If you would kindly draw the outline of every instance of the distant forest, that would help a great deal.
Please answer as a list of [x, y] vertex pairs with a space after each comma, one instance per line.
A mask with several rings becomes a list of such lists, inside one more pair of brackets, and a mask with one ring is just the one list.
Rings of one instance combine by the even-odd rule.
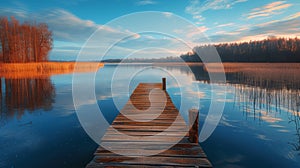
[[35, 62], [48, 61], [48, 54], [52, 47], [52, 34], [49, 30], [47, 25], [43, 23], [38, 24], [34, 22], [30, 23], [29, 22], [25, 22], [21, 24], [13, 17], [9, 19], [6, 17], [0, 17], [0, 62], [8, 63], [29, 62]]
[[170, 57], [158, 58], [137, 58], [121, 59], [105, 59], [100, 62], [109, 63], [122, 63], [120, 62], [125, 63], [148, 63], [159, 62], [157, 63], [162, 62], [183, 62], [178, 56], [176, 57], [168, 56]]
[[[221, 58], [222, 62], [300, 62], [300, 39], [296, 38], [277, 38], [273, 37], [264, 40], [258, 41], [254, 41], [239, 43], [225, 43], [214, 45], [219, 54]], [[187, 53], [180, 56], [185, 62], [201, 62], [200, 58], [197, 55], [194, 51], [201, 50], [206, 50], [204, 49], [212, 46], [210, 45], [200, 46], [194, 47], [193, 51]]]

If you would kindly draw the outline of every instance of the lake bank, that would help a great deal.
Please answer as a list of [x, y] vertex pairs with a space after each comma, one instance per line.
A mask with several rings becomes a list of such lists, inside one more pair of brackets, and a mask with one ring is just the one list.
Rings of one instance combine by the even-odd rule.
[[149, 65], [165, 67], [172, 66], [190, 66], [188, 67], [198, 66], [203, 67], [204, 70], [213, 73], [218, 73], [222, 72], [229, 73], [233, 73], [241, 71], [246, 71], [250, 73], [252, 72], [253, 68], [260, 69], [264, 72], [268, 67], [267, 71], [272, 72], [276, 72], [282, 73], [282, 68], [289, 71], [298, 71], [300, 68], [300, 63], [234, 63], [228, 62], [222, 63], [223, 67], [218, 63], [206, 63], [206, 64], [199, 62], [165, 62], [143, 63], [113, 63], [91, 62], [57, 62], [53, 61], [53, 62], [15, 63], [0, 63], [0, 77], [11, 78], [35, 78], [48, 77], [52, 75], [59, 74], [63, 74], [77, 72], [90, 72], [98, 70], [98, 68], [102, 67], [105, 65], [116, 65], [120, 66], [133, 65]]
[[224, 70], [222, 68], [219, 63], [211, 63], [205, 64], [205, 70], [211, 72], [216, 72], [216, 73], [225, 71], [227, 73], [238, 72], [242, 70], [245, 71], [253, 71], [255, 68], [255, 70], [260, 69], [263, 71], [267, 69], [269, 70], [271, 67], [271, 71], [275, 71], [283, 68], [284, 70], [293, 69], [299, 69], [300, 67], [300, 63], [238, 63], [224, 62], [226, 63], [222, 63]]
[[11, 78], [18, 78], [23, 77], [21, 78], [36, 77], [48, 77], [54, 74], [63, 74], [77, 72], [88, 72], [95, 71], [99, 68], [104, 66], [104, 64], [103, 63], [95, 62], [34, 62], [32, 63], [0, 63], [0, 77]]

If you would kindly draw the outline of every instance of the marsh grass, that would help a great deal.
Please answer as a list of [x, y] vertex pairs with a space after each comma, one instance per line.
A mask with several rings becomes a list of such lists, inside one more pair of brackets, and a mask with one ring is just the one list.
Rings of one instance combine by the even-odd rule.
[[276, 123], [282, 121], [280, 114], [286, 113], [288, 116], [288, 123], [294, 125], [295, 129], [293, 141], [290, 141], [291, 148], [300, 155], [300, 74], [300, 64], [249, 64], [248, 66], [244, 66], [238, 71], [237, 65], [231, 65], [226, 68], [231, 68], [228, 73], [232, 73], [235, 81], [229, 85], [235, 86], [235, 92], [236, 106], [245, 113], [246, 118], [252, 118], [261, 122]]
[[62, 74], [76, 72], [87, 72], [99, 70], [97, 69], [103, 66], [103, 64], [102, 63], [92, 62], [40, 62], [38, 63], [1, 63], [0, 66], [0, 77], [9, 78], [35, 78], [48, 77], [55, 74]]

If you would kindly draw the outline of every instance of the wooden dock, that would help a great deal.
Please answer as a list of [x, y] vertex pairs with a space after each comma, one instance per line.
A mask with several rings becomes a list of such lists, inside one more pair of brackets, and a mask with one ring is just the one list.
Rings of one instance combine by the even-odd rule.
[[[102, 138], [99, 148], [96, 150], [94, 159], [87, 165], [88, 168], [103, 167], [189, 167], [213, 167], [198, 143], [198, 134], [188, 129], [189, 128], [174, 105], [169, 95], [165, 90], [165, 80], [163, 80], [163, 84], [159, 83], [143, 83], [139, 84], [130, 97], [130, 99], [115, 119]], [[189, 136], [188, 132], [195, 134]], [[193, 125], [192, 128], [198, 126]]]

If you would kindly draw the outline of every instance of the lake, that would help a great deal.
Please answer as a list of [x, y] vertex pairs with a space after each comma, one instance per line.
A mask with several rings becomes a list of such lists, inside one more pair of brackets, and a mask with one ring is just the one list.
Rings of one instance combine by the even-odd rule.
[[[209, 75], [202, 65], [192, 64], [188, 66], [182, 65], [160, 64], [156, 65], [148, 64], [127, 64], [121, 65], [107, 64], [95, 73], [80, 73], [81, 79], [78, 84], [83, 87], [87, 86], [85, 78], [95, 78], [95, 93], [98, 105], [107, 121], [111, 123], [118, 114], [118, 109], [125, 104], [134, 88], [141, 82], [161, 82], [161, 77], [167, 77], [167, 90], [176, 106], [186, 121], [188, 108], [200, 108], [200, 131], [208, 113], [212, 101], [225, 102], [223, 114], [221, 119], [211, 136], [205, 141], [200, 143], [214, 167], [300, 167], [300, 64], [241, 64], [237, 67], [229, 63], [226, 72], [226, 83], [210, 82]], [[0, 132], [0, 167], [83, 167], [92, 160], [94, 152], [98, 146], [87, 134], [82, 127], [77, 117], [72, 98], [72, 74], [62, 74], [39, 78], [1, 78]], [[102, 129], [98, 132], [104, 132], [107, 127], [104, 123]], [[126, 83], [130, 81], [129, 87]]]

